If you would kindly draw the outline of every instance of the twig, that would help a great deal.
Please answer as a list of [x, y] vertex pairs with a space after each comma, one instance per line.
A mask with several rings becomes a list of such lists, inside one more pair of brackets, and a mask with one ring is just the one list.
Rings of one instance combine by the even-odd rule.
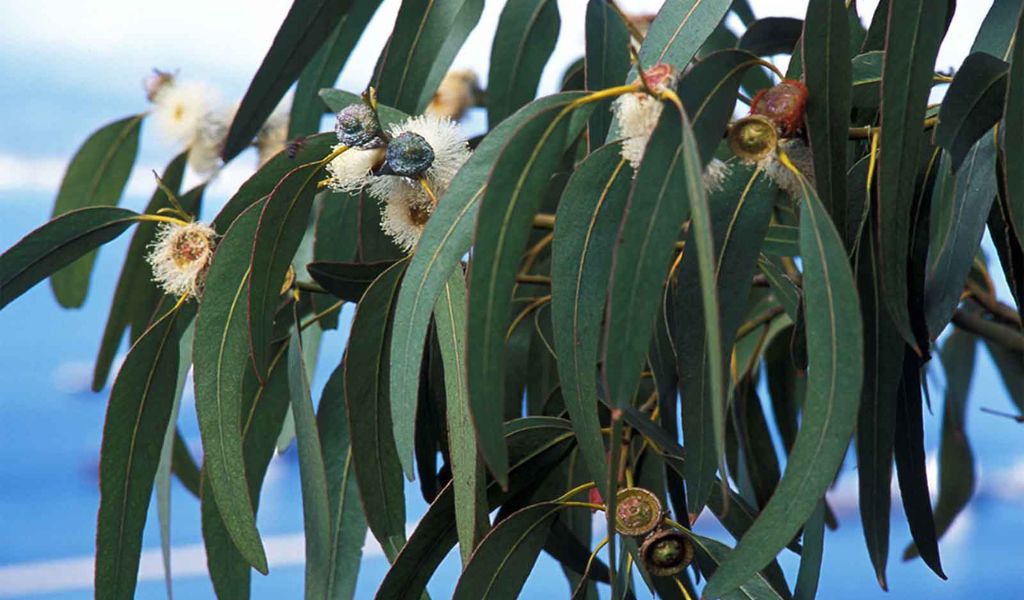
[[1024, 352], [1024, 335], [1010, 327], [964, 310], [958, 310], [953, 314], [952, 323], [964, 330], [975, 334], [997, 343], [1010, 350], [1018, 352]]

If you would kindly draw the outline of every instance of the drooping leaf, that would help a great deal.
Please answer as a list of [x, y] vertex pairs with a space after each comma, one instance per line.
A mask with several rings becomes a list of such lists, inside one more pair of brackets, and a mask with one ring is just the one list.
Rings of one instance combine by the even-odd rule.
[[879, 231], [878, 245], [884, 295], [893, 324], [908, 343], [916, 348], [917, 342], [911, 327], [907, 288], [908, 274], [907, 257], [909, 252], [908, 235], [911, 229], [911, 212], [916, 178], [908, 174], [916, 173], [924, 134], [923, 123], [935, 58], [944, 35], [948, 7], [945, 3], [920, 0], [890, 3], [883, 70], [880, 148], [877, 173], [879, 210], [876, 218]]
[[296, 0], [292, 5], [242, 100], [227, 134], [221, 154], [225, 161], [231, 160], [249, 145], [261, 126], [278, 105], [288, 89], [299, 77], [303, 70], [335, 29], [354, 2], [350, 0]]
[[125, 209], [103, 206], [77, 209], [62, 215], [31, 232], [0, 256], [0, 308], [4, 307], [38, 283], [103, 244], [114, 239], [134, 223], [138, 213]]
[[453, 594], [453, 599], [464, 600], [487, 598], [514, 600], [518, 595], [537, 559], [554, 522], [560, 511], [566, 510], [560, 503], [549, 502], [530, 506], [510, 515], [495, 526], [482, 541], [480, 547], [473, 555], [460, 578]]
[[541, 74], [557, 42], [561, 21], [556, 0], [521, 0], [517, 2], [506, 3], [500, 15], [492, 46], [488, 74], [488, 122], [493, 127], [535, 97]]
[[383, 103], [412, 114], [419, 114], [427, 104], [458, 51], [479, 19], [483, 8], [484, 0], [403, 0], [391, 35], [379, 59], [374, 80], [379, 100]]
[[957, 172], [972, 148], [1002, 117], [1004, 101], [1006, 97], [1008, 64], [985, 53], [975, 53], [966, 57], [949, 87], [941, 105], [938, 124], [935, 129], [934, 140], [950, 154], [953, 173]]
[[748, 26], [739, 39], [737, 49], [745, 50], [757, 56], [770, 56], [780, 54], [791, 54], [799, 42], [804, 30], [804, 22], [800, 19], [789, 17], [766, 17], [755, 21]]
[[[157, 223], [141, 222], [133, 234], [117, 284], [94, 368], [92, 387], [93, 391], [99, 391], [105, 385], [114, 356], [119, 347], [126, 329], [131, 327], [133, 343], [144, 331], [162, 294], [152, 279], [152, 271], [145, 259], [148, 245], [156, 235]], [[164, 185], [174, 193], [178, 193], [183, 178], [187, 155], [181, 152], [166, 168], [161, 179]], [[172, 206], [164, 191], [158, 188], [143, 212], [147, 214], [156, 214], [158, 210]]]
[[[400, 599], [419, 596], [424, 590], [429, 579], [457, 541], [454, 513], [454, 493], [449, 482], [428, 509], [382, 582], [375, 597], [379, 600]], [[560, 462], [573, 447], [573, 434], [569, 424], [563, 420], [549, 417], [532, 417], [511, 421], [505, 425], [510, 459], [508, 487], [506, 492], [494, 481], [488, 483], [488, 506], [491, 510], [541, 480], [548, 470]]]
[[[939, 451], [939, 475], [938, 496], [934, 511], [936, 534], [941, 539], [973, 496], [975, 484], [974, 457], [966, 432], [966, 422], [968, 393], [975, 366], [975, 355], [978, 341], [975, 336], [962, 330], [956, 330], [947, 339], [942, 348], [940, 355], [946, 374], [946, 386], [943, 406], [941, 439]], [[917, 556], [916, 547], [911, 544], [904, 552], [905, 559]]]
[[888, 559], [895, 417], [896, 405], [895, 400], [902, 371], [902, 355], [905, 344], [891, 323], [889, 315], [883, 304], [874, 240], [875, 232], [872, 228], [866, 228], [859, 255], [858, 278], [864, 329], [864, 380], [856, 439], [859, 491], [859, 508], [866, 546], [881, 589], [887, 589], [886, 564]]
[[924, 562], [942, 579], [946, 579], [941, 566], [933, 512], [930, 500], [926, 472], [922, 410], [920, 360], [911, 349], [907, 348], [904, 353], [903, 374], [897, 399], [894, 452], [897, 475], [903, 506], [914, 542]]
[[292, 139], [317, 132], [324, 112], [324, 103], [318, 94], [319, 90], [333, 86], [356, 45], [365, 31], [370, 20], [381, 4], [381, 0], [365, 0], [354, 2], [350, 2], [350, 6], [299, 75], [289, 116], [288, 137]]
[[[724, 405], [713, 405], [721, 400], [711, 379], [715, 375], [710, 363], [714, 359], [707, 341], [710, 337], [703, 306], [707, 300], [698, 255], [685, 253], [679, 267], [677, 284], [673, 286], [674, 339], [682, 400], [682, 423], [687, 449], [687, 496], [689, 514], [699, 514], [715, 484], [724, 429]], [[724, 371], [730, 347], [744, 314], [745, 302], [738, 301], [749, 295], [751, 278], [757, 265], [757, 258], [771, 214], [774, 186], [760, 170], [747, 167], [736, 167], [733, 176], [707, 201], [711, 208], [710, 229], [714, 236], [715, 270], [712, 281], [716, 289], [715, 298], [730, 299], [722, 303], [719, 337], [725, 344], [719, 357], [718, 374]], [[687, 246], [695, 243], [692, 225]]]
[[326, 476], [329, 506], [331, 511], [329, 575], [326, 598], [340, 600], [353, 598], [367, 527], [366, 519], [354, 473], [350, 432], [348, 428], [344, 382], [344, 366], [339, 364], [325, 384], [318, 408], [317, 421]]
[[682, 71], [727, 13], [731, 4], [731, 0], [668, 0], [659, 11], [657, 16], [650, 26], [639, 53], [640, 63], [646, 68], [659, 63], [669, 63], [678, 71]]
[[813, 600], [817, 593], [824, 548], [825, 510], [825, 502], [821, 499], [804, 528], [803, 546], [797, 580], [793, 596], [794, 600]]
[[[1024, 44], [1014, 44], [1008, 78], [1005, 105], [1005, 118], [1002, 124], [1002, 159], [1006, 196], [1007, 222], [1010, 226], [1011, 232], [1015, 234], [1018, 245], [1024, 245]], [[1022, 4], [1021, 0], [996, 2], [990, 14], [996, 12], [996, 7], [1002, 4]], [[1017, 22], [1017, 31], [1024, 31], [1024, 10]]]
[[[500, 124], [485, 137], [466, 164], [462, 167], [425, 227], [400, 289], [396, 305], [390, 357], [391, 371], [390, 389], [392, 406], [403, 406], [402, 418], [407, 422], [394, 425], [406, 433], [415, 429], [413, 422], [424, 343], [434, 303], [441, 293], [448, 278], [470, 246], [479, 205], [487, 184], [487, 176], [509, 137], [526, 121], [546, 109], [563, 104], [581, 96], [577, 91], [543, 98], [528, 105]], [[407, 445], [411, 459], [411, 445]]]
[[471, 416], [465, 376], [466, 348], [465, 318], [466, 304], [465, 278], [461, 270], [456, 270], [450, 278], [434, 309], [434, 319], [437, 330], [438, 343], [444, 367], [444, 379], [446, 395], [448, 446], [451, 465], [456, 520], [460, 549], [464, 565], [488, 528], [485, 475]]
[[150, 327], [129, 352], [113, 386], [105, 423], [100, 460], [100, 506], [98, 515], [95, 583], [97, 596], [105, 598], [134, 598], [144, 529], [157, 468], [174, 401], [179, 362], [178, 349], [179, 339], [195, 314], [193, 305], [186, 305], [180, 309], [171, 311]]
[[315, 261], [307, 265], [307, 270], [314, 279], [329, 292], [335, 296], [348, 302], [358, 302], [369, 286], [375, 280], [389, 268], [394, 265], [396, 261], [362, 262], [341, 262]]
[[807, 328], [808, 380], [800, 430], [789, 454], [786, 469], [774, 495], [732, 553], [709, 582], [704, 594], [713, 597], [731, 591], [766, 564], [786, 545], [805, 522], [830, 484], [845, 455], [855, 425], [862, 381], [862, 331], [857, 293], [842, 241], [812, 189], [801, 179], [803, 194], [800, 204], [800, 239]]
[[[992, 136], [985, 136], [977, 142], [954, 177], [946, 173], [950, 184], [944, 194], [936, 194], [933, 201], [941, 204], [933, 209], [933, 238], [930, 242], [928, 270], [925, 283], [924, 304], [928, 330], [932, 338], [936, 338], [952, 317], [983, 236], [988, 216], [998, 191], [995, 168], [997, 148]], [[944, 157], [939, 169], [949, 169], [949, 161]]]
[[601, 323], [605, 308], [608, 280], [611, 270], [611, 250], [617, 237], [623, 208], [629, 192], [632, 171], [620, 157], [618, 143], [599, 148], [580, 164], [564, 190], [556, 216], [551, 265], [552, 322], [563, 398], [580, 446], [580, 455], [591, 477], [603, 489], [606, 468], [605, 449], [597, 413], [597, 369]]
[[258, 377], [265, 375], [269, 358], [274, 316], [286, 274], [305, 234], [323, 166], [320, 162], [311, 162], [296, 168], [285, 176], [269, 195], [262, 208], [258, 226], [253, 237], [246, 294], [248, 327], [250, 344], [249, 353]]
[[208, 273], [201, 305], [197, 316], [193, 353], [196, 406], [204, 452], [204, 471], [224, 527], [244, 559], [263, 573], [267, 571], [266, 559], [255, 521], [253, 500], [250, 495], [251, 483], [243, 450], [243, 422], [244, 380], [251, 364], [249, 357], [249, 338], [245, 307], [245, 292], [249, 279], [252, 242], [263, 205], [254, 204], [240, 216], [220, 240]]
[[970, 50], [971, 53], [984, 52], [1008, 62], [1011, 49], [1017, 45], [1013, 43], [1015, 31], [1019, 30], [1019, 18], [1024, 2], [1020, 0], [994, 0], [979, 29], [978, 33]]
[[387, 363], [394, 299], [407, 263], [403, 260], [385, 271], [367, 290], [357, 308], [350, 334], [348, 351], [344, 365], [345, 396], [355, 473], [364, 507], [374, 507], [366, 512], [368, 525], [389, 558], [393, 558], [405, 541], [405, 504], [401, 468], [396, 454], [392, 425], [392, 411], [389, 405], [388, 381], [389, 371], [396, 367]]
[[323, 455], [304, 362], [299, 320], [297, 311], [288, 350], [288, 375], [292, 415], [294, 415], [302, 495], [305, 548], [305, 597], [309, 599], [326, 598], [332, 569], [330, 558], [332, 551], [331, 529], [332, 519], [328, 505], [328, 492]]
[[846, 3], [842, 0], [810, 0], [802, 40], [805, 81], [808, 89], [806, 124], [809, 144], [813, 155], [816, 189], [837, 230], [845, 237], [846, 229], [847, 150], [850, 119], [852, 70], [850, 59], [849, 27]]
[[[695, 550], [700, 560], [704, 561], [701, 567], [701, 571], [709, 580], [716, 573], [720, 565], [727, 561], [733, 552], [728, 546], [716, 540], [693, 533], [689, 533], [688, 536], [695, 546]], [[763, 574], [755, 573], [748, 579], [739, 585], [734, 592], [721, 596], [732, 600], [780, 600], [784, 598], [768, 583]], [[710, 597], [706, 586], [701, 597]]]
[[[106, 125], [92, 134], [75, 153], [62, 180], [51, 216], [54, 219], [74, 210], [91, 207], [118, 205], [136, 159], [139, 135], [144, 114], [138, 114]], [[59, 304], [66, 308], [78, 308], [84, 303], [95, 258], [96, 252], [88, 252], [75, 257], [73, 262], [51, 276], [51, 287]]]
[[[625, 25], [612, 6], [605, 0], [588, 0], [585, 18], [585, 88], [594, 91], [605, 89], [621, 84], [630, 67], [629, 58], [630, 35]], [[613, 120], [606, 101], [597, 107], [589, 123], [589, 139], [592, 148], [596, 148], [607, 136]]]
[[[501, 435], [502, 412], [492, 399], [499, 397], [504, 377], [504, 359], [505, 335], [520, 256], [525, 249], [534, 216], [540, 207], [544, 192], [569, 142], [581, 127], [570, 120], [568, 107], [557, 104], [524, 122], [510, 138], [495, 162], [481, 199], [475, 236], [474, 252], [469, 274], [469, 301], [467, 315], [467, 345], [475, 351], [467, 356], [468, 382], [472, 415], [485, 461], [500, 483], [505, 483], [508, 464], [507, 452]], [[409, 452], [400, 453], [404, 463]]]

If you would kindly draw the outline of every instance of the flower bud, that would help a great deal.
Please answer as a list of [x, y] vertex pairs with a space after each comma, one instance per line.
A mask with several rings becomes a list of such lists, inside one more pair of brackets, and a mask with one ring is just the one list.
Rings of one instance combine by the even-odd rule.
[[645, 539], [640, 549], [640, 558], [643, 565], [650, 574], [657, 576], [670, 576], [679, 573], [693, 560], [694, 552], [693, 545], [685, 535], [678, 531], [671, 529], [662, 529], [654, 532]]
[[762, 90], [755, 95], [751, 103], [750, 115], [761, 115], [767, 117], [777, 126], [782, 137], [795, 137], [803, 128], [804, 116], [808, 95], [808, 91], [805, 85], [799, 80], [785, 79], [781, 82], [770, 88]]
[[775, 151], [778, 143], [778, 133], [772, 121], [765, 117], [758, 115], [751, 115], [735, 122], [731, 125], [728, 136], [729, 146], [738, 157], [748, 162], [757, 162], [765, 158]]
[[392, 138], [386, 149], [385, 163], [394, 174], [410, 178], [415, 178], [425, 173], [432, 165], [435, 157], [433, 149], [423, 136], [410, 131], [406, 131]]
[[654, 530], [661, 522], [664, 515], [661, 503], [655, 494], [643, 488], [632, 487], [619, 490], [616, 497], [616, 529], [621, 534], [631, 536], [642, 536]]
[[377, 115], [373, 109], [365, 104], [352, 104], [341, 110], [337, 115], [335, 129], [337, 137], [341, 143], [349, 147], [364, 148], [371, 148], [378, 147], [384, 143], [381, 137], [382, 131]]

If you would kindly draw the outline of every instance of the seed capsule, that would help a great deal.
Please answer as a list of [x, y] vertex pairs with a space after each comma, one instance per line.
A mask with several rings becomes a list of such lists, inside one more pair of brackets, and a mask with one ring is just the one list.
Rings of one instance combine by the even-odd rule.
[[808, 96], [808, 91], [805, 85], [798, 80], [786, 79], [775, 86], [762, 90], [755, 95], [751, 103], [751, 115], [763, 115], [772, 121], [778, 128], [782, 136], [787, 138], [796, 136], [803, 128], [805, 110]]
[[384, 143], [381, 137], [382, 130], [376, 114], [370, 107], [364, 104], [351, 104], [337, 114], [335, 129], [336, 134], [340, 142], [348, 147], [367, 148], [378, 147]]
[[617, 494], [616, 505], [616, 528], [619, 533], [630, 536], [642, 536], [654, 530], [661, 522], [664, 515], [661, 503], [655, 494], [643, 488], [632, 487], [619, 490]]
[[733, 152], [742, 159], [749, 162], [757, 162], [771, 154], [776, 149], [778, 142], [778, 133], [773, 122], [764, 116], [756, 115], [751, 115], [733, 123], [729, 130], [728, 141]]
[[640, 551], [641, 562], [652, 575], [661, 576], [667, 576], [674, 575], [682, 571], [693, 560], [694, 554], [693, 545], [685, 535], [673, 529], [661, 529], [648, 536], [641, 546]]
[[386, 149], [385, 162], [393, 173], [404, 177], [415, 178], [426, 172], [432, 165], [435, 157], [433, 149], [423, 136], [412, 132], [406, 131], [392, 138]]

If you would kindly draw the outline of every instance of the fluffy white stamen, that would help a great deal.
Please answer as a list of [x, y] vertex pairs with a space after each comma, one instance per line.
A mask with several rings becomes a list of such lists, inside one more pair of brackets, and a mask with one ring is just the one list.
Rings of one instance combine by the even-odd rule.
[[[803, 194], [802, 186], [799, 177], [795, 174], [779, 160], [777, 153], [772, 152], [763, 162], [763, 167], [768, 177], [781, 189], [794, 198], [800, 198]], [[808, 145], [799, 139], [790, 139], [781, 143], [780, 147], [789, 157], [793, 164], [808, 181], [809, 185], [814, 185], [814, 177], [813, 156]]]
[[203, 118], [216, 105], [216, 95], [209, 86], [199, 82], [181, 82], [175, 79], [166, 82], [157, 89], [153, 97], [154, 106], [152, 117], [159, 132], [171, 141], [186, 146], [191, 144], [199, 129]]
[[[454, 176], [470, 156], [471, 152], [459, 126], [448, 118], [441, 118], [429, 115], [423, 115], [408, 119], [402, 123], [389, 127], [389, 134], [393, 137], [405, 132], [415, 133], [423, 137], [434, 152], [434, 161], [425, 173], [425, 179], [438, 200], [446, 192]], [[398, 197], [415, 197], [413, 204], [420, 204], [431, 201], [419, 182], [405, 177], [388, 175], [373, 178], [369, 187], [370, 195], [382, 202]]]
[[201, 294], [206, 272], [213, 254], [216, 231], [208, 225], [196, 222], [183, 225], [167, 223], [162, 223], [158, 226], [156, 239], [150, 246], [150, 251], [146, 258], [153, 270], [153, 281], [157, 282], [166, 293], [177, 297], [188, 296], [198, 298]]
[[729, 165], [717, 158], [713, 158], [706, 166], [703, 172], [703, 184], [707, 193], [720, 192], [725, 181], [729, 176], [731, 172]]
[[384, 148], [363, 149], [357, 148], [350, 148], [339, 155], [328, 164], [327, 169], [331, 176], [328, 186], [337, 191], [353, 192], [361, 189], [370, 183], [371, 178], [370, 173], [383, 162], [385, 152]]
[[220, 156], [232, 121], [237, 110], [238, 104], [230, 107], [222, 107], [208, 112], [201, 118], [194, 136], [190, 143], [188, 161], [190, 167], [203, 177], [209, 177], [216, 173], [222, 165]]
[[267, 120], [258, 132], [256, 139], [256, 144], [260, 167], [264, 164], [273, 156], [285, 149], [288, 141], [289, 109], [287, 105], [283, 103]]
[[459, 120], [469, 108], [476, 105], [479, 85], [476, 73], [468, 69], [455, 69], [446, 73], [426, 110], [426, 114], [441, 117], [447, 117], [453, 120]]
[[613, 106], [614, 115], [618, 123], [619, 132], [623, 138], [621, 153], [622, 157], [629, 162], [634, 170], [638, 169], [643, 157], [645, 148], [663, 110], [663, 104], [660, 100], [645, 93], [629, 93], [621, 96], [614, 101]]
[[417, 202], [415, 198], [405, 197], [396, 197], [384, 202], [381, 217], [381, 229], [386, 234], [405, 252], [410, 252], [414, 250], [429, 218], [433, 211], [433, 206], [428, 203]]

